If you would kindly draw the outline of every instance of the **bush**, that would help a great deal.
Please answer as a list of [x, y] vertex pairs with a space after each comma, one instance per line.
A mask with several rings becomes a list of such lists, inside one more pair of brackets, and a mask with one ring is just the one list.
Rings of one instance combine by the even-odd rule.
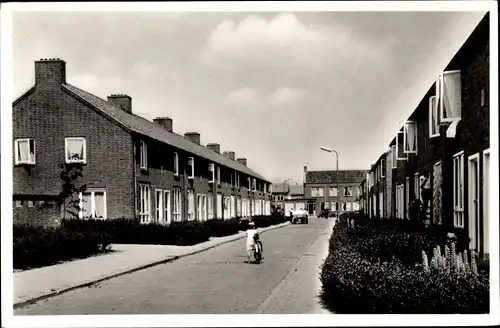
[[[489, 313], [489, 283], [487, 275], [471, 276], [452, 276], [427, 272], [415, 263], [405, 263], [404, 256], [418, 251], [412, 249], [408, 254], [397, 248], [416, 247], [426, 247], [439, 241], [435, 240], [423, 242], [418, 238], [406, 232], [392, 240], [389, 233], [382, 228], [378, 231], [359, 224], [354, 228], [348, 228], [347, 222], [341, 222], [336, 225], [330, 241], [330, 252], [322, 267], [321, 275], [322, 289], [322, 301], [329, 307], [339, 313], [365, 313], [369, 314], [394, 313], [406, 314], [441, 313], [449, 314], [454, 313]], [[387, 250], [393, 248], [393, 256]], [[418, 263], [422, 255], [420, 248]]]
[[110, 243], [110, 238], [106, 233], [94, 231], [90, 233], [86, 233], [78, 232], [63, 228], [48, 228], [14, 224], [13, 229], [13, 260], [15, 269], [21, 269], [32, 268], [56, 264], [61, 261], [79, 258], [83, 258], [103, 252], [107, 250]]

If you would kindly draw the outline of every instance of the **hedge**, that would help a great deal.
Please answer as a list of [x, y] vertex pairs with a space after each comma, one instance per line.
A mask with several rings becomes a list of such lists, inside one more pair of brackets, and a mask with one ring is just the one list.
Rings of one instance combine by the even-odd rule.
[[[195, 221], [173, 222], [168, 225], [154, 224], [142, 224], [135, 220], [124, 219], [102, 220], [80, 220], [76, 219], [62, 220], [61, 226], [57, 228], [48, 228], [14, 224], [14, 269], [24, 269], [55, 264], [61, 261], [79, 258], [83, 258], [106, 251], [110, 243], [122, 244], [151, 244], [189, 246], [208, 241], [210, 237], [221, 237], [235, 234], [248, 229], [249, 220], [236, 218], [227, 220], [217, 219], [200, 222]], [[285, 222], [285, 218], [281, 216], [257, 216], [252, 218], [256, 226], [261, 228]]]
[[56, 264], [62, 261], [79, 258], [83, 258], [107, 251], [111, 238], [105, 233], [101, 233], [94, 231], [90, 233], [81, 232], [77, 232], [62, 228], [47, 228], [16, 224], [13, 228], [13, 265], [14, 269], [20, 269], [33, 268]]
[[452, 276], [427, 272], [421, 267], [422, 251], [442, 242], [441, 237], [433, 239], [432, 233], [421, 235], [415, 232], [409, 232], [388, 223], [377, 230], [375, 224], [367, 224], [357, 219], [355, 227], [349, 227], [347, 220], [341, 220], [334, 229], [330, 242], [329, 254], [322, 267], [321, 275], [323, 303], [332, 310], [338, 313], [355, 314], [381, 314], [385, 313], [406, 314], [444, 314], [461, 313], [468, 314], [489, 312], [489, 275], [482, 273], [477, 276], [467, 275]]

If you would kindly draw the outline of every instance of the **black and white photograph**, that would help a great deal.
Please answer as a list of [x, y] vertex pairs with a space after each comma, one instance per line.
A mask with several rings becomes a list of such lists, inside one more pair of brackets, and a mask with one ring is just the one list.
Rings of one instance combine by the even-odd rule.
[[248, 326], [499, 325], [498, 88], [498, 10], [496, 1], [423, 1], [259, 2], [2, 3], [1, 14], [1, 107], [2, 327]]

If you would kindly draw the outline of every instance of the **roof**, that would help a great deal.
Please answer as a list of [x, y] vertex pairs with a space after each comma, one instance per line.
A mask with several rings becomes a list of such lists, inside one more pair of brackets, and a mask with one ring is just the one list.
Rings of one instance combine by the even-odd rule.
[[306, 183], [337, 183], [335, 182], [344, 183], [358, 183], [362, 181], [365, 177], [368, 171], [369, 170], [339, 170], [338, 175], [339, 179], [337, 180], [337, 171], [310, 171], [306, 172]]
[[303, 195], [304, 193], [304, 187], [301, 183], [301, 185], [295, 184], [297, 185], [291, 185], [289, 186], [290, 194], [293, 195]]
[[274, 183], [272, 186], [272, 193], [288, 193], [286, 192], [289, 190], [285, 189], [285, 184], [283, 183]]
[[219, 164], [246, 174], [259, 179], [269, 182], [269, 181], [246, 166], [236, 161], [234, 161], [221, 154], [219, 154], [210, 149], [186, 139], [181, 135], [168, 131], [163, 127], [135, 114], [127, 113], [119, 107], [109, 103], [105, 100], [69, 84], [63, 84], [63, 88], [69, 91], [70, 93], [88, 103], [127, 129], [131, 131], [151, 138], [170, 145]]

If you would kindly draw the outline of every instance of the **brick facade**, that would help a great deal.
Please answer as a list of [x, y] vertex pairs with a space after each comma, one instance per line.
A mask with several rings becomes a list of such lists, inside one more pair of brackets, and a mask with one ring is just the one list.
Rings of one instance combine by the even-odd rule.
[[[217, 213], [216, 195], [219, 191], [225, 196], [250, 196], [264, 201], [259, 212], [270, 213], [269, 194], [263, 192], [265, 183], [267, 191], [270, 183], [259, 176], [247, 173], [246, 164], [236, 162], [233, 151], [224, 160], [220, 154], [210, 155], [213, 151], [198, 144], [184, 148], [158, 140], [158, 125], [178, 141], [179, 137], [172, 132], [172, 119], [166, 118], [168, 124], [152, 123], [132, 114], [131, 98], [124, 95], [114, 95], [109, 97], [107, 102], [67, 84], [65, 80], [65, 62], [57, 59], [35, 61], [35, 86], [13, 103], [13, 140], [28, 138], [35, 141], [35, 164], [13, 165], [13, 211], [14, 222], [49, 225], [57, 225], [63, 215], [61, 208], [54, 205], [55, 198], [61, 190], [60, 170], [57, 165], [65, 162], [65, 137], [85, 138], [86, 162], [83, 166], [83, 177], [78, 180], [77, 184], [86, 184], [89, 190], [105, 190], [106, 219], [124, 218], [135, 219], [141, 208], [140, 185], [149, 185], [151, 202], [150, 213], [154, 223], [156, 209], [155, 190], [171, 191], [170, 200], [171, 210], [174, 202], [171, 190], [178, 187], [182, 192], [182, 214], [188, 213], [187, 190], [193, 189], [195, 197], [194, 210], [195, 218], [197, 211], [197, 195], [208, 195], [211, 191], [214, 196], [214, 217], [223, 218], [222, 213]], [[209, 183], [211, 173], [208, 168], [211, 162], [221, 170], [221, 185]], [[256, 178], [260, 191], [248, 193], [245, 187], [247, 177]], [[221, 165], [201, 156], [190, 153], [193, 147], [199, 153], [208, 153], [210, 158], [221, 158], [221, 163], [231, 161], [229, 166]], [[141, 141], [147, 144], [147, 169], [141, 168]], [[194, 157], [194, 179], [188, 179], [187, 168], [188, 157]], [[175, 177], [173, 155], [175, 151], [179, 156], [179, 175]], [[241, 190], [231, 187], [236, 173], [240, 175]], [[157, 134], [152, 137], [141, 133], [156, 130]], [[121, 120], [131, 119], [133, 124], [126, 125]], [[241, 172], [230, 167], [241, 167]], [[17, 155], [13, 153], [14, 161]], [[42, 200], [45, 206], [40, 206]]]

